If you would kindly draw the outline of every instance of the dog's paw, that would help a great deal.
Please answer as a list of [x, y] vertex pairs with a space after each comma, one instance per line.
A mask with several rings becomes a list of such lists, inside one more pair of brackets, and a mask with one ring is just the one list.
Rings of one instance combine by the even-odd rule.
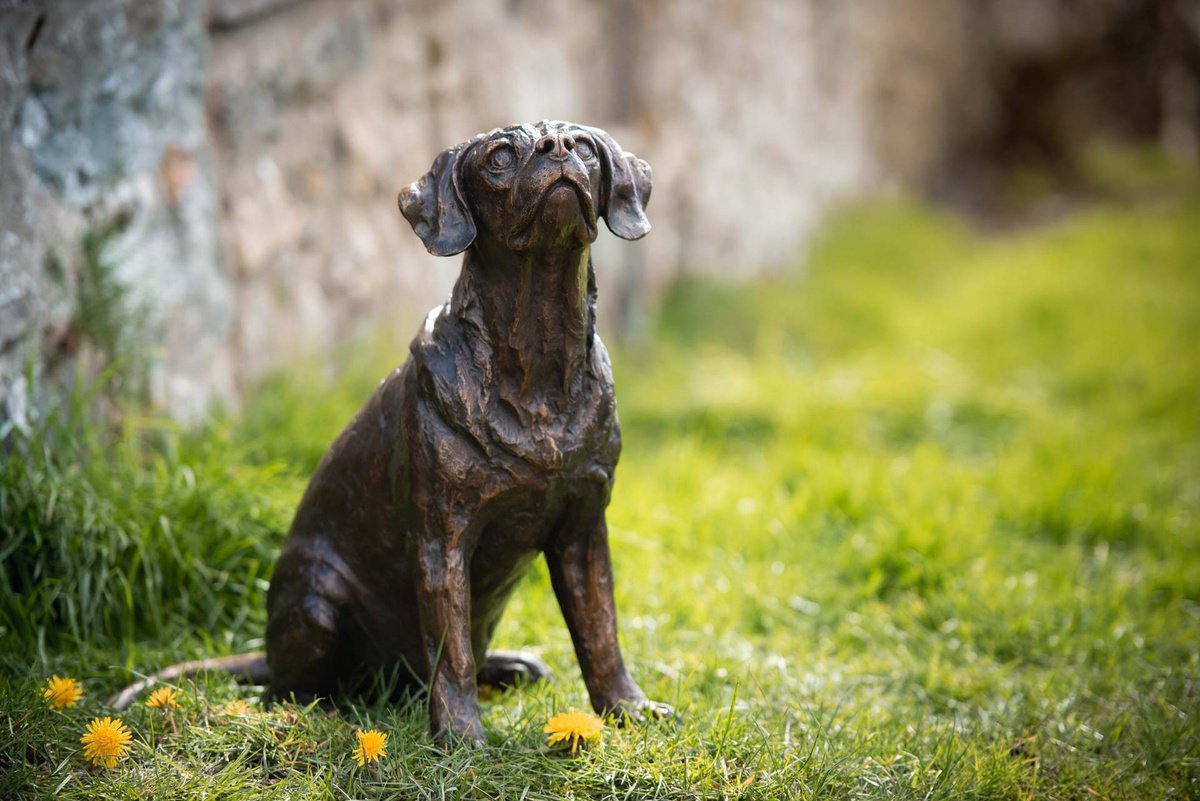
[[481, 725], [477, 723], [473, 726], [469, 725], [461, 730], [447, 726], [433, 731], [433, 740], [442, 750], [449, 751], [459, 748], [481, 749], [485, 747], [485, 740]]
[[479, 747], [484, 744], [484, 734], [475, 695], [462, 697], [450, 696], [435, 700], [431, 698], [430, 705], [431, 731], [435, 742], [444, 749], [448, 750], [462, 746]]
[[488, 653], [484, 664], [478, 674], [477, 681], [480, 686], [487, 686], [499, 689], [507, 689], [520, 685], [527, 685], [552, 679], [553, 673], [547, 664], [536, 656], [525, 652], [496, 650]]
[[620, 728], [630, 723], [641, 724], [651, 721], [668, 721], [674, 723], [680, 720], [679, 714], [669, 704], [643, 699], [623, 700], [605, 709], [603, 714], [613, 720]]

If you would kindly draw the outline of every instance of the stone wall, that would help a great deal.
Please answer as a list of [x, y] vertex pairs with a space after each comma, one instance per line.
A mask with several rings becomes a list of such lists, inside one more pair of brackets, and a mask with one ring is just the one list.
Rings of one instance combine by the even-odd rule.
[[[967, 3], [950, 0], [578, 0], [0, 0], [0, 419], [22, 420], [39, 387], [60, 386], [81, 368], [92, 373], [116, 359], [122, 362], [117, 388], [139, 394], [184, 419], [195, 419], [215, 400], [236, 401], [238, 389], [291, 358], [326, 349], [383, 324], [405, 342], [427, 308], [443, 299], [457, 273], [457, 259], [437, 260], [425, 253], [394, 207], [397, 189], [424, 174], [439, 150], [482, 130], [518, 121], [559, 118], [599, 125], [654, 166], [653, 234], [634, 245], [605, 236], [596, 246], [604, 325], [631, 324], [672, 278], [686, 269], [740, 278], [791, 264], [823, 214], [839, 200], [891, 180], [920, 187], [952, 185], [996, 161], [1012, 124], [1030, 141], [1060, 135], [1053, 92], [1036, 102], [1049, 122], [1025, 119], [1022, 89], [1067, 74], [1089, 85], [1113, 79], [1113, 51], [1129, 96], [1159, 95], [1153, 48], [1174, 36], [1161, 61], [1177, 64], [1175, 138], [1194, 143], [1196, 85], [1191, 34], [1175, 35], [1191, 4], [1094, 0], [1093, 5], [1039, 0]], [[1154, 102], [1138, 111], [1134, 135], [1170, 126]], [[1142, 25], [1150, 43], [1110, 47], [1113, 34]], [[1132, 116], [1100, 113], [1085, 118], [1091, 127]], [[1061, 93], [1096, 98], [1065, 79]], [[1063, 134], [1065, 153], [1082, 138]]]
[[21, 4], [0, 16], [3, 43], [0, 47], [0, 167], [0, 375], [9, 419], [22, 420], [30, 397], [24, 368], [32, 363], [36, 378], [69, 382], [80, 369], [87, 375], [117, 361], [125, 366], [109, 386], [112, 391], [152, 397], [182, 417], [196, 417], [213, 397], [231, 397], [234, 389], [230, 339], [233, 296], [219, 247], [216, 172], [205, 124], [205, 59], [208, 41], [199, 1], [171, 3], [93, 0], [83, 3]]

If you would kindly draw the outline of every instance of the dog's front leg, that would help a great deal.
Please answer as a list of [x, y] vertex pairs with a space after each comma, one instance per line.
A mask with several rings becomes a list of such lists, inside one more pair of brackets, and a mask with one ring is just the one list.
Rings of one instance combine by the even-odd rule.
[[455, 739], [476, 744], [484, 742], [477, 696], [476, 669], [470, 640], [469, 603], [470, 581], [467, 572], [467, 559], [461, 547], [461, 537], [442, 529], [425, 532], [418, 544], [418, 602], [422, 637], [429, 673], [429, 702], [432, 734], [440, 744], [448, 744]]
[[606, 524], [602, 518], [586, 527], [562, 531], [546, 552], [551, 581], [572, 638], [585, 683], [594, 709], [600, 714], [628, 715], [637, 721], [646, 715], [657, 717], [673, 716], [673, 710], [667, 705], [650, 701], [628, 674], [623, 662], [618, 639], [611, 566]]

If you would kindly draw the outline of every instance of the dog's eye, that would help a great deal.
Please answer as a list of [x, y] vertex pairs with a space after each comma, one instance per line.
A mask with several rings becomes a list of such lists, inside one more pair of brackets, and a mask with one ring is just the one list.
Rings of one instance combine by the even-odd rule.
[[582, 160], [589, 160], [593, 158], [595, 154], [592, 144], [587, 139], [577, 138], [575, 141], [575, 152]]
[[506, 146], [502, 146], [493, 150], [489, 155], [487, 159], [487, 165], [491, 170], [502, 171], [507, 169], [514, 165], [516, 158], [514, 150], [510, 147]]

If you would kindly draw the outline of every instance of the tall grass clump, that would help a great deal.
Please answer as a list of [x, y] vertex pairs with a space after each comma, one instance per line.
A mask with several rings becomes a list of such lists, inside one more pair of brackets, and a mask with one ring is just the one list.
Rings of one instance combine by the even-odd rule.
[[139, 640], [217, 640], [258, 636], [263, 620], [264, 592], [296, 489], [271, 465], [250, 465], [231, 440], [228, 428], [219, 424], [198, 432], [186, 432], [166, 420], [126, 416], [115, 430], [90, 423], [80, 394], [72, 403], [49, 413], [30, 430], [10, 432], [6, 457], [0, 465], [0, 643], [8, 659], [36, 654], [43, 663], [62, 651], [120, 648]]

